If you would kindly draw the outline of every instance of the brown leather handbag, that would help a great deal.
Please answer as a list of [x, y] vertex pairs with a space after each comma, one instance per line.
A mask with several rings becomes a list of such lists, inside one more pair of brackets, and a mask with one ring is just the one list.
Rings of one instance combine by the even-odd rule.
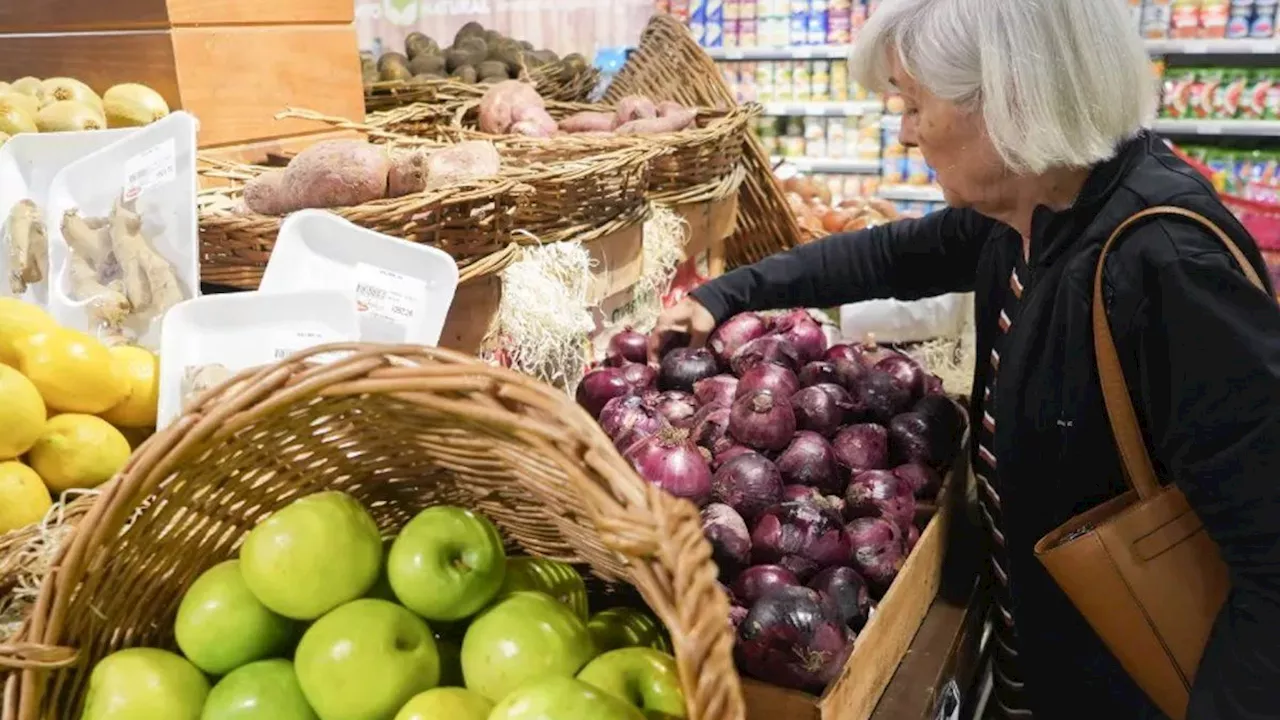
[[1252, 284], [1265, 291], [1265, 286], [1241, 251], [1221, 229], [1203, 216], [1181, 208], [1162, 206], [1141, 211], [1118, 226], [1101, 250], [1094, 280], [1092, 315], [1096, 360], [1107, 413], [1130, 487], [1128, 492], [1076, 517], [1043, 537], [1034, 548], [1037, 557], [1131, 676], [1165, 714], [1176, 720], [1185, 718], [1190, 687], [1215, 620], [1228, 594], [1228, 571], [1217, 546], [1179, 488], [1159, 481], [1144, 441], [1123, 373], [1103, 302], [1102, 279], [1105, 257], [1120, 237], [1133, 224], [1155, 215], [1176, 215], [1198, 222], [1222, 241]]

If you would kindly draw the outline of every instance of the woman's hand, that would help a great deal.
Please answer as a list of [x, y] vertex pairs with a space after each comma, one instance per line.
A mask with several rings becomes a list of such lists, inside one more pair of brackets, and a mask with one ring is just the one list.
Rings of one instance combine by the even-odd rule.
[[650, 359], [658, 360], [660, 350], [668, 346], [680, 338], [687, 338], [687, 346], [696, 348], [704, 345], [708, 336], [715, 328], [715, 319], [710, 312], [690, 295], [662, 313], [649, 337], [649, 349]]

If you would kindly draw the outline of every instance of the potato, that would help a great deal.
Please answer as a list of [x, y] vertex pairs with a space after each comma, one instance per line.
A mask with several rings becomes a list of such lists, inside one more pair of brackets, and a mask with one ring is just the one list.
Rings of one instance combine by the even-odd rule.
[[284, 169], [275, 169], [264, 173], [250, 180], [243, 189], [243, 198], [246, 206], [253, 212], [265, 215], [283, 215], [298, 209], [293, 205], [285, 184]]
[[405, 45], [406, 54], [411, 60], [422, 54], [439, 54], [440, 49], [436, 41], [423, 33], [415, 31], [406, 36]]
[[408, 63], [408, 58], [404, 54], [396, 52], [387, 52], [377, 59], [377, 70], [382, 71], [387, 67], [394, 64], [407, 67]]
[[498, 174], [501, 168], [501, 161], [497, 150], [493, 143], [486, 141], [469, 141], [436, 151], [427, 156], [427, 188], [434, 188], [492, 177]]
[[545, 112], [545, 104], [532, 85], [518, 80], [510, 80], [493, 85], [481, 99], [479, 107], [479, 125], [481, 131], [496, 134], [506, 134], [514, 123], [526, 119], [524, 114], [534, 109]]
[[485, 37], [486, 30], [480, 22], [470, 21], [463, 25], [457, 32], [454, 39], [455, 47], [462, 40], [469, 37], [477, 37], [481, 39]]
[[414, 75], [433, 74], [443, 74], [445, 71], [446, 61], [444, 56], [436, 54], [420, 54], [411, 60], [408, 67], [412, 71]]
[[486, 56], [484, 52], [473, 49], [465, 48], [451, 48], [445, 52], [446, 67], [447, 71], [451, 73], [464, 66], [469, 66], [473, 67], [484, 61]]
[[295, 208], [331, 208], [352, 206], [386, 197], [390, 160], [384, 149], [364, 141], [352, 140], [330, 140], [317, 143], [305, 149], [292, 159], [284, 171], [284, 187], [288, 197]]
[[388, 175], [388, 197], [398, 197], [421, 192], [426, 188], [428, 176], [428, 153], [421, 151], [392, 154], [390, 169]]
[[618, 125], [618, 116], [613, 113], [585, 111], [580, 112], [561, 120], [558, 124], [560, 131], [568, 133], [591, 132], [606, 132], [613, 131]]
[[479, 65], [476, 69], [478, 74], [481, 78], [486, 80], [499, 79], [509, 79], [511, 75], [506, 64], [502, 62], [494, 60], [487, 60]]
[[657, 108], [649, 98], [639, 95], [631, 95], [622, 98], [617, 104], [617, 115], [621, 124], [625, 124], [635, 120], [657, 118]]
[[478, 78], [478, 74], [476, 68], [470, 65], [463, 65], [455, 69], [450, 75], [454, 78], [466, 84], [474, 84]]

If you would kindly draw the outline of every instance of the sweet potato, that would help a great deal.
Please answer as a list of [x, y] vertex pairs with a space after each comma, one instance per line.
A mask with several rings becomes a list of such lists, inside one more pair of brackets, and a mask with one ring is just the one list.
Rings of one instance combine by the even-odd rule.
[[696, 111], [682, 107], [679, 112], [675, 112], [665, 117], [650, 118], [630, 121], [618, 127], [616, 131], [618, 135], [655, 134], [660, 133], [673, 132], [687, 128], [693, 121], [696, 116]]
[[246, 207], [252, 212], [267, 215], [283, 215], [297, 209], [293, 204], [290, 194], [286, 192], [285, 173], [283, 169], [276, 169], [264, 173], [250, 180], [243, 189], [243, 196]]
[[606, 132], [613, 131], [618, 125], [618, 117], [615, 113], [584, 111], [570, 116], [559, 122], [558, 126], [561, 131], [567, 133], [592, 132]]
[[556, 121], [542, 108], [530, 107], [516, 108], [513, 114], [514, 123], [511, 128], [511, 133], [533, 137], [552, 137], [558, 130]]
[[388, 197], [399, 197], [420, 192], [426, 188], [429, 174], [427, 153], [420, 151], [393, 154], [391, 158], [391, 164], [388, 176]]
[[427, 171], [426, 188], [430, 189], [447, 185], [495, 176], [500, 171], [501, 163], [496, 147], [489, 141], [469, 141], [436, 151], [426, 157]]
[[506, 134], [511, 130], [511, 126], [522, 119], [525, 114], [535, 109], [545, 112], [545, 104], [532, 85], [518, 80], [510, 80], [494, 84], [481, 99], [479, 107], [479, 126], [481, 131], [496, 134]]
[[284, 188], [295, 209], [308, 208], [331, 208], [357, 205], [386, 196], [390, 159], [384, 148], [363, 141], [351, 140], [329, 140], [310, 146], [294, 157], [284, 171]]
[[651, 119], [658, 116], [657, 109], [652, 100], [642, 95], [631, 95], [623, 98], [618, 102], [617, 113], [620, 124], [625, 124], [635, 120]]

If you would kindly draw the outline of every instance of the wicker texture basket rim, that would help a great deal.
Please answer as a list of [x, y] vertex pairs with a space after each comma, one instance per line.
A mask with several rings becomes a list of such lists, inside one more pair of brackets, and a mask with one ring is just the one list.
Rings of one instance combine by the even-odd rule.
[[[543, 507], [562, 532], [566, 527], [589, 533], [560, 536], [575, 551], [585, 552], [597, 573], [621, 573], [637, 587], [670, 633], [691, 720], [743, 720], [745, 713], [740, 684], [733, 665], [727, 599], [720, 590], [696, 507], [641, 481], [586, 412], [560, 392], [507, 369], [490, 366], [457, 353], [424, 347], [341, 344], [312, 348], [272, 365], [246, 371], [196, 398], [186, 415], [142, 444], [121, 473], [107, 485], [57, 559], [58, 571], [45, 579], [29, 623], [17, 643], [0, 649], [0, 657], [71, 651], [66, 633], [80, 630], [91, 654], [69, 668], [46, 673], [28, 669], [6, 678], [3, 720], [32, 720], [55, 713], [48, 703], [59, 703], [63, 717], [77, 703], [64, 697], [83, 684], [88, 663], [112, 649], [146, 642], [108, 626], [107, 613], [145, 612], [154, 605], [124, 609], [106, 606], [130, 601], [97, 582], [117, 562], [127, 523], [133, 529], [175, 507], [190, 526], [197, 511], [182, 515], [202, 487], [195, 478], [206, 471], [226, 482], [221, 465], [236, 446], [249, 449], [275, 425], [291, 423], [307, 429], [332, 418], [342, 426], [374, 411], [377, 399], [413, 408], [461, 433], [463, 425], [490, 433], [521, 449], [521, 463], [503, 462], [504, 482], [516, 484], [510, 491], [571, 498], [586, 509], [586, 515], [570, 517], [563, 507]], [[421, 449], [423, 441], [416, 430], [400, 438], [402, 450]], [[208, 566], [222, 558], [183, 556], [185, 564]], [[307, 362], [320, 354], [348, 353], [326, 364]], [[358, 407], [348, 416], [333, 416], [334, 407]], [[524, 544], [519, 528], [495, 519]], [[220, 462], [201, 464], [216, 448]], [[133, 541], [154, 549], [146, 535]], [[85, 619], [99, 609], [103, 619]]]

